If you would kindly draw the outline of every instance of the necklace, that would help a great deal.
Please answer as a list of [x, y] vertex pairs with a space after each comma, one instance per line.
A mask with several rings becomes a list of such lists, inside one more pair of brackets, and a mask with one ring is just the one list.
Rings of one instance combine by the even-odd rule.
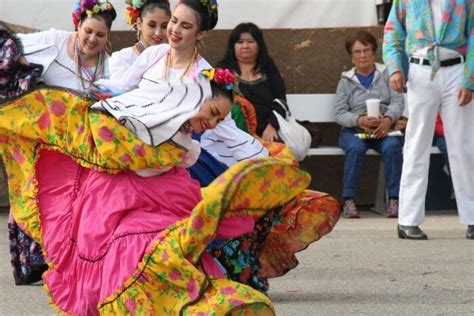
[[[101, 49], [97, 57], [96, 64], [93, 74], [88, 67], [83, 64], [82, 58], [82, 54], [80, 50], [78, 37], [76, 36], [74, 51], [74, 61], [77, 66], [76, 74], [80, 82], [84, 92], [86, 91], [85, 82], [89, 82], [89, 84], [95, 81], [99, 78], [103, 76], [104, 72], [105, 65], [104, 60], [104, 53]], [[84, 78], [83, 73], [84, 73], [87, 78]]]
[[[192, 65], [196, 59], [198, 54], [197, 48], [194, 48], [194, 51], [187, 65], [184, 69], [183, 72], [180, 77], [179, 80], [183, 79], [185, 75], [187, 75], [190, 70]], [[166, 65], [164, 71], [163, 77], [165, 82], [169, 82], [169, 74], [171, 66], [171, 53], [169, 50], [167, 54]]]
[[138, 54], [139, 56], [146, 48], [143, 42], [141, 40], [135, 43], [134, 48]]

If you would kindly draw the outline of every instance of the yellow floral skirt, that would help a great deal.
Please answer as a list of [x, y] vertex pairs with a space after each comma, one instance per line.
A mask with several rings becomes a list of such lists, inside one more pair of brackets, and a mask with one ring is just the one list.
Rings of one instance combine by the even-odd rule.
[[[337, 202], [326, 194], [304, 190], [310, 182], [310, 176], [291, 163], [271, 158], [242, 162], [230, 168], [201, 193], [195, 191], [196, 185], [177, 166], [184, 157], [184, 150], [170, 142], [154, 147], [146, 145], [113, 118], [103, 113], [89, 111], [90, 100], [65, 89], [41, 88], [0, 106], [0, 149], [8, 177], [12, 217], [24, 231], [41, 244], [50, 268], [43, 278], [53, 306], [59, 311], [68, 314], [220, 315], [274, 315], [274, 307], [265, 294], [238, 280], [207, 273], [205, 259], [225, 243], [252, 234], [253, 229], [248, 229], [240, 235], [221, 234], [223, 224], [244, 219], [255, 223], [275, 211], [279, 223], [271, 226], [267, 241], [262, 244], [259, 275], [265, 278], [281, 275], [298, 264], [293, 254], [330, 231], [338, 219]], [[173, 167], [167, 174], [142, 180], [133, 172], [139, 169]], [[113, 191], [118, 188], [107, 184], [130, 185], [137, 193], [125, 197]], [[290, 255], [284, 260], [277, 256], [275, 246]], [[157, 196], [142, 190], [146, 184], [152, 184]], [[166, 195], [170, 183], [175, 183], [172, 194]], [[190, 201], [179, 204], [169, 202], [181, 201], [184, 195]], [[94, 200], [97, 192], [111, 192], [100, 197]], [[135, 196], [145, 196], [146, 204]], [[83, 207], [87, 200], [92, 207]], [[104, 201], [117, 201], [113, 205]]]

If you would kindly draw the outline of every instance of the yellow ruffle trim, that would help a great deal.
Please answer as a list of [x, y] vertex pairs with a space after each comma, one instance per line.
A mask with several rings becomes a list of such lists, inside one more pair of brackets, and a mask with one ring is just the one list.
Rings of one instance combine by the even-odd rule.
[[91, 101], [82, 95], [67, 89], [42, 87], [35, 90], [10, 102], [0, 105], [0, 151], [8, 177], [9, 195], [12, 216], [19, 226], [36, 241], [42, 244], [41, 226], [37, 203], [38, 188], [35, 173], [35, 166], [41, 149], [57, 150], [68, 155], [83, 167], [111, 173], [117, 173], [124, 170], [137, 170], [147, 168], [159, 169], [179, 165], [186, 154], [184, 149], [170, 142], [164, 143], [157, 147], [146, 145], [132, 132], [105, 113], [88, 111]]
[[274, 311], [271, 301], [263, 294], [246, 285], [228, 280], [208, 278], [199, 267], [199, 260], [207, 245], [214, 239], [219, 222], [225, 216], [232, 216], [244, 214], [251, 214], [257, 217], [264, 215], [268, 210], [288, 202], [304, 189], [309, 184], [309, 176], [293, 166], [271, 158], [254, 161], [248, 161], [235, 165], [218, 178], [207, 188], [206, 197], [196, 206], [191, 216], [162, 232], [147, 252], [135, 273], [125, 282], [124, 286], [99, 304], [99, 312], [104, 315], [116, 314], [125, 315], [129, 314], [146, 315], [225, 315], [229, 314], [242, 315], [273, 315]]

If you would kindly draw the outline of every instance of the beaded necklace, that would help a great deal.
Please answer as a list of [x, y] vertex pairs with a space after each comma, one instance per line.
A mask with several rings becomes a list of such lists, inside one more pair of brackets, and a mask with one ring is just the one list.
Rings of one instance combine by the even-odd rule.
[[[163, 71], [163, 77], [165, 82], [169, 82], [169, 74], [171, 66], [171, 52], [170, 50], [167, 54], [166, 65]], [[179, 79], [183, 79], [185, 75], [187, 75], [190, 70], [192, 65], [196, 59], [198, 54], [197, 48], [194, 48], [194, 52]]]
[[[77, 69], [76, 74], [79, 80], [84, 91], [86, 91], [85, 82], [86, 80], [90, 83], [95, 81], [99, 78], [103, 76], [104, 72], [105, 65], [104, 61], [105, 59], [103, 50], [100, 51], [97, 57], [96, 65], [93, 73], [92, 74], [88, 67], [83, 64], [82, 59], [82, 54], [80, 50], [79, 43], [79, 38], [76, 36], [74, 51], [74, 61], [77, 65]], [[87, 77], [88, 78], [84, 78], [83, 71]]]
[[137, 42], [136, 43], [134, 46], [135, 49], [139, 56], [146, 48], [144, 44], [141, 40]]

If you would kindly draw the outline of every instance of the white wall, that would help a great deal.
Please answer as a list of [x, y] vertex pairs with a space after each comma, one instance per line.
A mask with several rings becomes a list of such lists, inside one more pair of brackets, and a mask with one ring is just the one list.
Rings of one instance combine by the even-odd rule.
[[[219, 5], [219, 21], [217, 25], [217, 29], [231, 29], [240, 22], [254, 22], [262, 28], [316, 28], [339, 27], [372, 26], [377, 24], [375, 4], [377, 0], [220, 0]], [[29, 27], [41, 29], [47, 29], [51, 27], [68, 30], [72, 30], [71, 14], [75, 1], [71, 0], [0, 0], [0, 20]], [[124, 17], [125, 4], [123, 0], [110, 0], [117, 10], [118, 16], [113, 26], [113, 30], [125, 30], [129, 29]], [[171, 0], [172, 7], [177, 1]]]

